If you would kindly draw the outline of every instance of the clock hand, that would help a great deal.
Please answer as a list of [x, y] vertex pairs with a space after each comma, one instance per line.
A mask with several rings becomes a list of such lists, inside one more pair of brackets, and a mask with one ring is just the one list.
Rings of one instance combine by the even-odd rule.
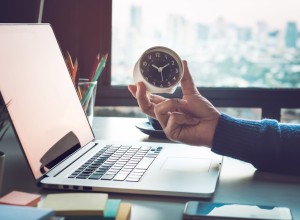
[[162, 83], [164, 81], [162, 72], [162, 68], [160, 72], [161, 73]]
[[160, 70], [160, 68], [153, 64], [152, 63], [152, 67], [156, 68], [160, 73], [159, 68]]
[[161, 71], [162, 70], [166, 67], [170, 65], [170, 63], [166, 64], [165, 66], [161, 67]]
[[164, 68], [170, 65], [169, 63], [165, 65], [164, 66], [159, 68], [158, 71], [161, 73], [162, 81], [164, 81], [163, 77], [163, 73], [162, 73]]

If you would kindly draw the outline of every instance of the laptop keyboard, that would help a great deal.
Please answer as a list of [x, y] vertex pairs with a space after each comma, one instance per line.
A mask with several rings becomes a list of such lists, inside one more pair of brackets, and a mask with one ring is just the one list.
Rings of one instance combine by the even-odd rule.
[[161, 151], [164, 147], [143, 146], [139, 146], [107, 145], [100, 150], [84, 164], [71, 174], [68, 178], [103, 180], [123, 181], [138, 182]]

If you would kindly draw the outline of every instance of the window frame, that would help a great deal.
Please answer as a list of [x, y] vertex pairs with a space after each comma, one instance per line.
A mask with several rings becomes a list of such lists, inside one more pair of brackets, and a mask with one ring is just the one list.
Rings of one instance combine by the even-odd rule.
[[[82, 69], [86, 74], [92, 64], [96, 51], [100, 52], [101, 54], [108, 53], [109, 57], [105, 68], [99, 79], [98, 84], [96, 102], [96, 106], [138, 106], [137, 102], [128, 91], [127, 86], [111, 86], [111, 56], [115, 56], [112, 53], [112, 1], [102, 0], [87, 0], [83, 1], [77, 0], [47, 0], [45, 3], [43, 22], [47, 22], [51, 23], [58, 34], [58, 38], [64, 52], [66, 45], [75, 49], [71, 52], [77, 56]], [[217, 107], [227, 107], [262, 108], [262, 118], [271, 118], [280, 120], [281, 108], [300, 108], [300, 89], [294, 88], [280, 88], [276, 89], [272, 88], [236, 88], [218, 87], [214, 88], [198, 87], [199, 92]], [[76, 12], [69, 20], [74, 20], [72, 29], [77, 34], [76, 38], [71, 38], [67, 36], [63, 27], [62, 20], [52, 18], [56, 16], [49, 9], [47, 14], [47, 4], [55, 4], [61, 10], [63, 6]], [[177, 88], [174, 94], [163, 96], [180, 98], [182, 95], [181, 88]], [[94, 25], [87, 26], [91, 21]], [[94, 19], [100, 16], [101, 14], [101, 19]]]

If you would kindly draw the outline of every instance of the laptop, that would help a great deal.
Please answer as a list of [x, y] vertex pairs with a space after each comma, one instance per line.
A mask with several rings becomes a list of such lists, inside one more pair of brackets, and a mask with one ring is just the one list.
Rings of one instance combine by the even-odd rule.
[[7, 107], [13, 128], [36, 182], [44, 188], [80, 191], [92, 191], [137, 194], [203, 198], [209, 198], [214, 194], [222, 163], [222, 156], [212, 153], [209, 148], [191, 146], [175, 143], [137, 142], [133, 141], [129, 143], [120, 141], [95, 140], [93, 131], [85, 114], [70, 76], [62, 53], [52, 28], [50, 24], [0, 24], [0, 83], [1, 97], [5, 103], [10, 103]]

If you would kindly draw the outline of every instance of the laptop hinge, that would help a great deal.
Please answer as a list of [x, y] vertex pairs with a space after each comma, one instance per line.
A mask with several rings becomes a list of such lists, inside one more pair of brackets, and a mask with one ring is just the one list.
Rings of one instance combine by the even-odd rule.
[[40, 170], [44, 175], [47, 171], [45, 168], [50, 169], [69, 156], [81, 147], [79, 140], [75, 134], [71, 131], [70, 131], [52, 146], [43, 156], [40, 160], [41, 164]]

